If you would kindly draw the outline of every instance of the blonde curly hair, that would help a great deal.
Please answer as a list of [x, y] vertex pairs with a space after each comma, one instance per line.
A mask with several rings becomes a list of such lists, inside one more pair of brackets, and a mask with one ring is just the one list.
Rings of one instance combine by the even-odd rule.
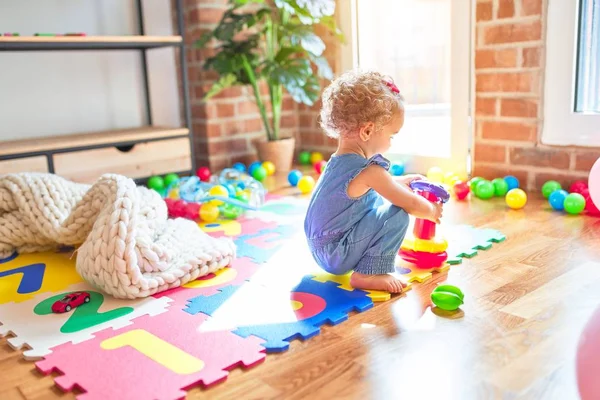
[[396, 93], [391, 89], [396, 87], [391, 79], [377, 72], [371, 71], [364, 72], [353, 70], [343, 74], [337, 78], [324, 90], [322, 98], [322, 106], [319, 119], [320, 125], [325, 132], [327, 136], [334, 138], [344, 137], [348, 138], [358, 134], [361, 127], [368, 122], [373, 122], [377, 132], [390, 122], [395, 115], [404, 113], [404, 99], [400, 93]]

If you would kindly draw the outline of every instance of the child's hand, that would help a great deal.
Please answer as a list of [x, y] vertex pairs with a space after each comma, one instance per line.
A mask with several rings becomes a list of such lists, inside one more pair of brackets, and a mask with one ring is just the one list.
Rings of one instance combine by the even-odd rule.
[[396, 177], [394, 178], [396, 182], [409, 186], [411, 182], [418, 180], [423, 180], [427, 179], [422, 175], [418, 174], [408, 174], [402, 176]]
[[438, 224], [440, 224], [443, 211], [443, 206], [441, 203], [433, 202], [429, 204], [431, 204], [431, 215], [427, 219]]

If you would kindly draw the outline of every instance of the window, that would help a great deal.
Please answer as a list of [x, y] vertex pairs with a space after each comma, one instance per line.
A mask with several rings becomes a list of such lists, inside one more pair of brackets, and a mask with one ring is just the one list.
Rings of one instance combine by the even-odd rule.
[[548, 12], [544, 94], [544, 110], [542, 135], [541, 139], [544, 144], [555, 145], [600, 146], [600, 0], [548, 1]]

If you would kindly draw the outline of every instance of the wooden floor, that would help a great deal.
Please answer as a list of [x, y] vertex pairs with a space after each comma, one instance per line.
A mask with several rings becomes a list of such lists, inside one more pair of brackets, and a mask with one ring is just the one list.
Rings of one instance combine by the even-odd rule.
[[[235, 369], [225, 383], [206, 391], [197, 388], [189, 391], [188, 399], [373, 399], [377, 398], [430, 399], [578, 399], [574, 363], [576, 347], [583, 327], [600, 300], [600, 219], [583, 216], [572, 217], [550, 211], [546, 203], [533, 198], [523, 211], [508, 211], [501, 199], [486, 201], [476, 199], [465, 203], [452, 202], [446, 207], [443, 223], [466, 223], [499, 229], [507, 236], [507, 240], [442, 274], [425, 284], [416, 284], [408, 294], [376, 305], [374, 309], [355, 315], [341, 325], [323, 328], [321, 334], [305, 342], [293, 341], [288, 353], [268, 355], [264, 364], [247, 371]], [[64, 394], [55, 387], [51, 377], [43, 377], [2, 339], [0, 345], [0, 400], [74, 398], [72, 393]], [[428, 296], [436, 284], [443, 281], [460, 286], [467, 298], [461, 312], [455, 315], [433, 314]]]

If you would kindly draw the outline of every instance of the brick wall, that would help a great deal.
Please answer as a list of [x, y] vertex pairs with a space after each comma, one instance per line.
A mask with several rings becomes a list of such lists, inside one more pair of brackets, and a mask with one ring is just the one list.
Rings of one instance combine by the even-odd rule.
[[[189, 47], [187, 51], [189, 89], [197, 166], [208, 166], [215, 171], [231, 165], [238, 160], [247, 163], [256, 160], [255, 142], [266, 138], [259, 112], [253, 99], [252, 88], [237, 86], [224, 91], [217, 96], [205, 102], [202, 98], [218, 76], [213, 72], [203, 70], [203, 61], [212, 54], [209, 48], [201, 49]], [[215, 27], [227, 6], [227, 0], [184, 0], [185, 18], [185, 35], [186, 43], [191, 46], [205, 32]], [[299, 139], [298, 123], [299, 119], [298, 106], [289, 96], [284, 96], [280, 136], [294, 136]], [[269, 98], [265, 85], [261, 88], [265, 101]]]
[[539, 188], [546, 180], [555, 179], [567, 185], [577, 178], [586, 178], [593, 163], [600, 155], [600, 149], [546, 146], [539, 143], [543, 121], [542, 113], [546, 10], [547, 0], [477, 0], [476, 45], [475, 55], [476, 119], [474, 158], [474, 173], [489, 179], [510, 174], [517, 176], [528, 189]]

